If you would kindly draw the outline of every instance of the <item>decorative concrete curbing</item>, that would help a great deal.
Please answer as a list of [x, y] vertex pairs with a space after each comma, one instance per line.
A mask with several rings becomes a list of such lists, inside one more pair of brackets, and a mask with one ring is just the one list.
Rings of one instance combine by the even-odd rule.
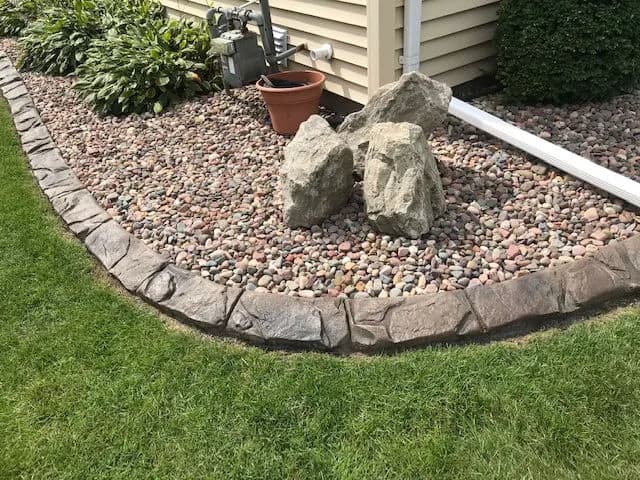
[[216, 284], [172, 264], [123, 229], [103, 210], [65, 162], [42, 121], [21, 77], [5, 54], [0, 51], [0, 90], [10, 106], [16, 128], [34, 176], [56, 212], [107, 270], [127, 289], [152, 305], [185, 323], [210, 333], [238, 338], [254, 344], [322, 350], [346, 353], [353, 351], [369, 352], [470, 339], [520, 325], [537, 326], [546, 320], [578, 312], [606, 301], [632, 295], [640, 290], [640, 235], [602, 248], [594, 257], [501, 283], [471, 288], [467, 290], [395, 299], [343, 299], [323, 298], [309, 299], [245, 291]]
[[193, 273], [179, 268], [174, 265], [170, 265], [148, 278], [137, 291], [140, 296], [153, 305], [186, 323], [196, 326], [210, 333], [224, 333], [229, 315], [242, 292], [236, 289], [230, 289], [210, 282]]

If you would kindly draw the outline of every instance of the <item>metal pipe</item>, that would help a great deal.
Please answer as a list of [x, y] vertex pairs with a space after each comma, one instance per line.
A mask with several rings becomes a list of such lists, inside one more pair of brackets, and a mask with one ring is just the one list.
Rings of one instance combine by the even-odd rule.
[[262, 36], [266, 59], [272, 74], [278, 71], [275, 47], [275, 43], [273, 35], [273, 27], [270, 9], [269, 0], [260, 0], [260, 4], [262, 16], [263, 24], [260, 28], [260, 32]]
[[293, 47], [281, 53], [276, 55], [275, 58], [278, 62], [287, 58], [297, 53], [306, 48], [306, 44], [300, 44], [295, 47]]
[[221, 13], [221, 7], [213, 8], [208, 9], [205, 16], [207, 25], [209, 32], [210, 38], [212, 39], [216, 37], [217, 29], [217, 24], [215, 16], [216, 14]]
[[420, 66], [422, 14], [422, 0], [404, 0], [404, 33], [403, 56], [403, 73], [407, 73], [418, 70]]
[[544, 161], [549, 164], [626, 201], [635, 206], [640, 208], [640, 184], [620, 174], [616, 173], [593, 162], [516, 127], [496, 117], [453, 97], [449, 106], [449, 113], [458, 118]]

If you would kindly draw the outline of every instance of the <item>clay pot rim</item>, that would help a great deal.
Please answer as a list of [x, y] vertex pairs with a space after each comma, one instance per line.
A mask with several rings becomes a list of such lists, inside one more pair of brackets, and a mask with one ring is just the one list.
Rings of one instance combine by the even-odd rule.
[[283, 93], [299, 92], [316, 88], [326, 81], [326, 76], [321, 72], [313, 70], [292, 70], [294, 71], [289, 71], [272, 74], [267, 76], [267, 78], [281, 78], [285, 79], [290, 74], [310, 74], [314, 76], [319, 76], [318, 80], [306, 85], [300, 87], [278, 88], [267, 87], [262, 84], [263, 80], [259, 79], [256, 83], [256, 87], [260, 92]]

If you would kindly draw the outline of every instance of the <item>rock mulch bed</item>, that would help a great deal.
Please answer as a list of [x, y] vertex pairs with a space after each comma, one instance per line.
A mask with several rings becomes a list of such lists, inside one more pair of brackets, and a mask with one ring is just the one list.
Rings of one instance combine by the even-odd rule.
[[460, 290], [402, 298], [295, 298], [291, 296], [256, 292], [210, 282], [197, 272], [178, 268], [121, 227], [97, 202], [66, 163], [53, 140], [21, 78], [7, 57], [0, 52], [0, 90], [7, 101], [25, 153], [35, 179], [57, 213], [97, 259], [126, 289], [180, 320], [210, 333], [234, 337], [261, 345], [325, 350], [342, 353], [357, 351], [368, 352], [471, 339], [492, 334], [538, 327], [550, 318], [561, 318], [613, 299], [632, 298], [640, 289], [640, 235], [603, 247], [590, 258], [585, 258], [509, 281]]
[[[187, 102], [160, 116], [147, 115], [118, 118], [100, 118], [79, 102], [71, 88], [72, 79], [26, 74], [24, 79], [46, 124], [69, 165], [105, 209], [125, 228], [158, 252], [166, 254], [178, 265], [226, 286], [298, 296], [399, 297], [497, 283], [591, 255], [604, 245], [633, 236], [640, 231], [640, 216], [637, 210], [510, 148], [492, 138], [453, 120], [430, 139], [438, 157], [447, 199], [447, 211], [424, 239], [413, 241], [376, 234], [367, 222], [359, 188], [347, 208], [320, 226], [292, 231], [283, 222], [278, 170], [288, 139], [275, 134], [265, 123], [266, 114], [256, 90], [249, 88]], [[578, 109], [501, 108], [493, 96], [478, 103], [500, 115], [615, 170], [637, 179], [640, 92]], [[13, 40], [1, 40], [0, 47], [15, 57], [16, 48]]]
[[631, 94], [621, 95], [607, 102], [562, 107], [542, 106], [525, 108], [500, 104], [501, 98], [497, 95], [488, 96], [475, 102], [479, 108], [492, 113], [506, 121], [577, 154], [581, 155], [603, 166], [640, 182], [640, 91]]

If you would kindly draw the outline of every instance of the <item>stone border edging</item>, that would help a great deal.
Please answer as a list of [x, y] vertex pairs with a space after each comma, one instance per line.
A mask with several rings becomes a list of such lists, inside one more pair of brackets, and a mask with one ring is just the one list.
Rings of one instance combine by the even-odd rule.
[[252, 292], [216, 284], [192, 272], [177, 267], [120, 227], [98, 203], [65, 162], [41, 119], [22, 79], [5, 53], [0, 51], [0, 88], [10, 107], [14, 122], [34, 176], [56, 212], [96, 258], [127, 290], [181, 321], [209, 333], [238, 338], [254, 344], [332, 351], [342, 353], [357, 351], [371, 352], [438, 343], [455, 342], [496, 332], [508, 327], [529, 324], [540, 325], [547, 319], [572, 314], [612, 299], [628, 296], [640, 290], [640, 235], [602, 248], [592, 257], [504, 282], [462, 290], [404, 298], [337, 299], [326, 297], [310, 299], [274, 294]]

